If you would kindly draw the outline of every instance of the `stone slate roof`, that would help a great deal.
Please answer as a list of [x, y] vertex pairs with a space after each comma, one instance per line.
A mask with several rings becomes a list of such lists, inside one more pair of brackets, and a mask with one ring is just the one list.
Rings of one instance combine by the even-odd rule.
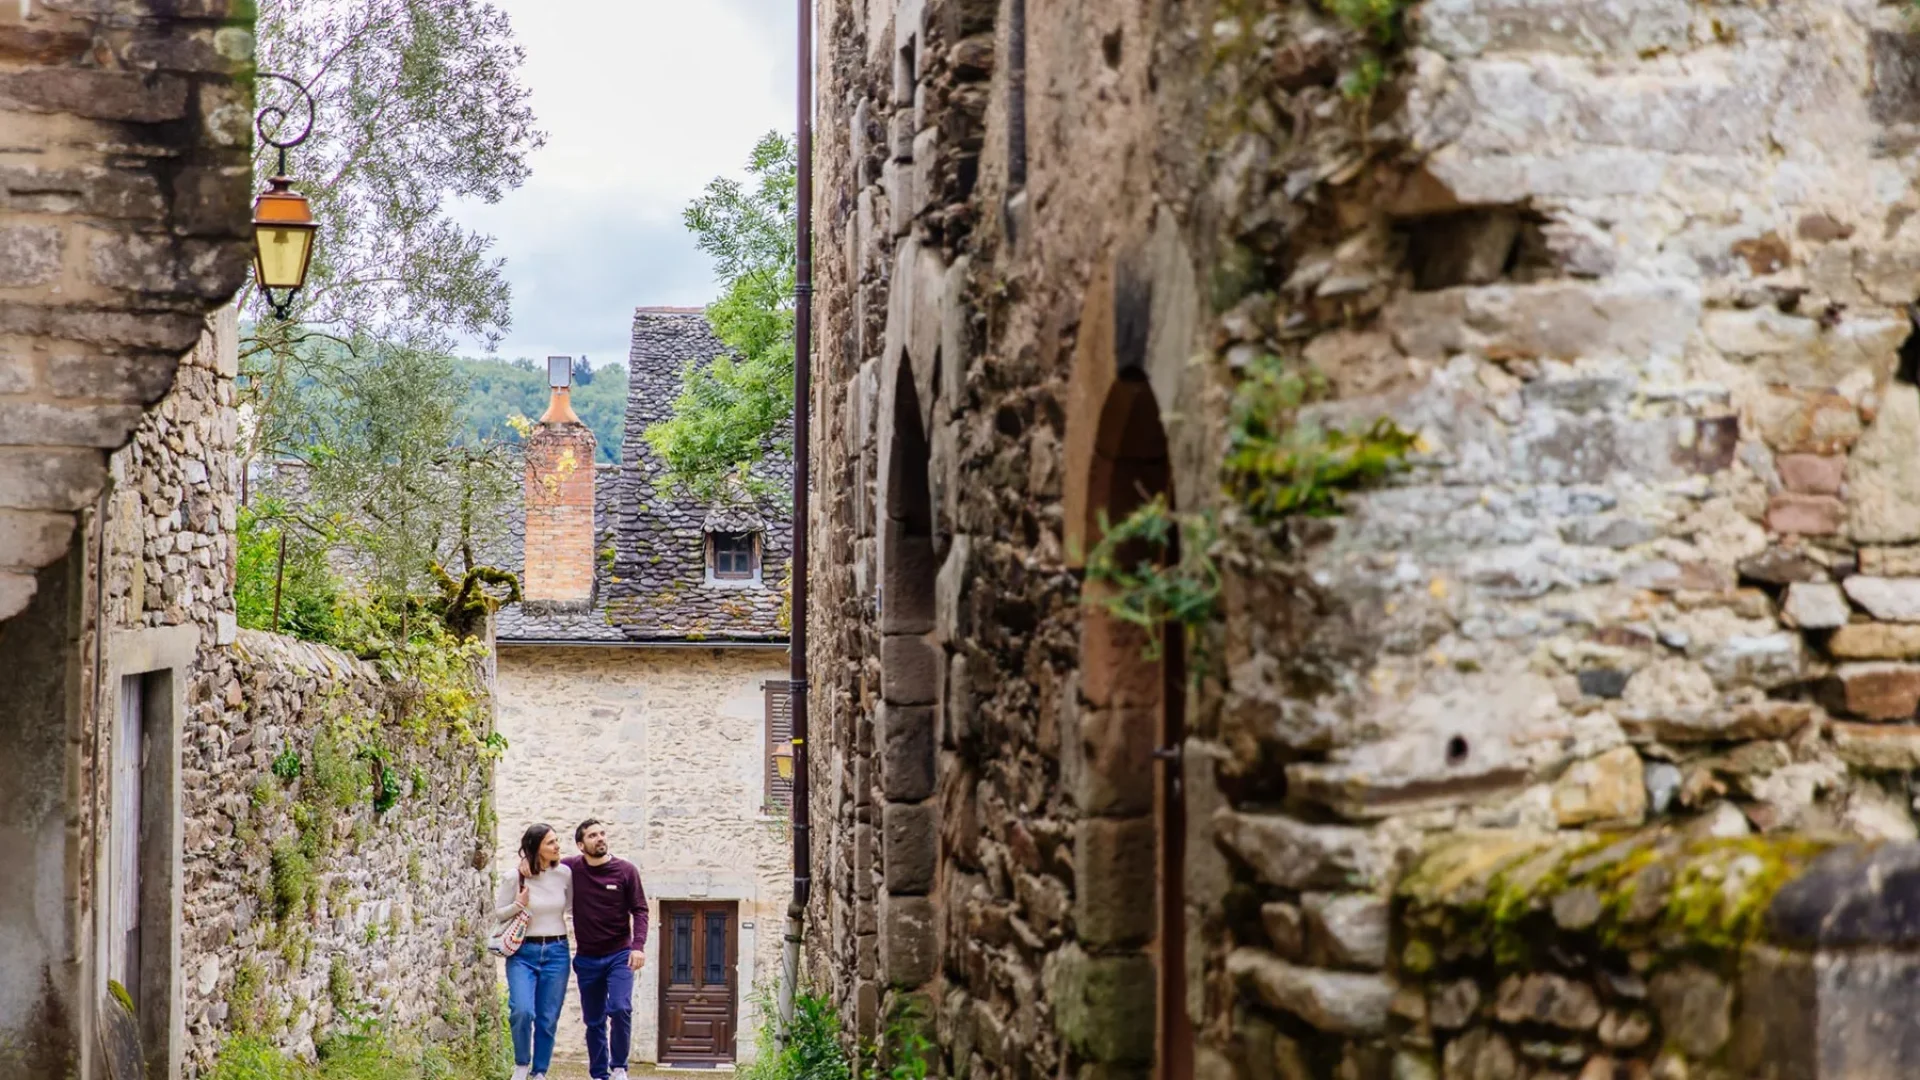
[[[502, 643], [784, 642], [788, 634], [778, 626], [782, 582], [791, 552], [791, 522], [788, 508], [704, 503], [679, 496], [658, 483], [663, 467], [641, 435], [648, 425], [669, 416], [687, 364], [703, 365], [725, 351], [698, 308], [640, 308], [635, 315], [629, 364], [629, 390], [621, 464], [596, 466], [595, 532], [599, 553], [592, 606], [510, 605], [499, 613], [496, 636]], [[709, 531], [761, 531], [761, 575], [758, 583], [707, 583], [705, 533]], [[515, 572], [524, 572], [524, 506], [515, 505], [506, 563]], [[778, 479], [783, 487], [792, 473], [782, 462]]]

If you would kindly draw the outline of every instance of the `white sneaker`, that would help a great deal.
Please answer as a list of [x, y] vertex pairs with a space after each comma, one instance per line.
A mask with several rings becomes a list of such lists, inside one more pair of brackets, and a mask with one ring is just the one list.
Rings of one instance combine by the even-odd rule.
[[627, 1068], [616, 1068], [611, 1071], [610, 1080], [629, 1080]]
[[513, 1080], [529, 1080], [530, 1065], [515, 1065], [512, 1076]]

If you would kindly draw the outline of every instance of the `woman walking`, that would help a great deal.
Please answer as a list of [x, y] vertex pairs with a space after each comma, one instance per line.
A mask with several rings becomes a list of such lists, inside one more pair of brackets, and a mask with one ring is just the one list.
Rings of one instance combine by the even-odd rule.
[[566, 918], [572, 904], [572, 873], [561, 861], [558, 836], [548, 824], [536, 823], [526, 829], [520, 845], [520, 863], [514, 874], [503, 880], [498, 898], [495, 919], [503, 923], [524, 910], [530, 917], [521, 946], [506, 959], [511, 1031], [515, 1061], [514, 1080], [544, 1080], [554, 1051], [558, 1021], [565, 998], [570, 965]]

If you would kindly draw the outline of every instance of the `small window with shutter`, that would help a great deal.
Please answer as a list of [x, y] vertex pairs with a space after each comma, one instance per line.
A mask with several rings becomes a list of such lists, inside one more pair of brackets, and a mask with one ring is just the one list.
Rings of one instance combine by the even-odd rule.
[[784, 815], [790, 810], [793, 780], [780, 777], [777, 755], [792, 738], [791, 688], [786, 680], [764, 682], [765, 706], [765, 786], [764, 809], [766, 813]]

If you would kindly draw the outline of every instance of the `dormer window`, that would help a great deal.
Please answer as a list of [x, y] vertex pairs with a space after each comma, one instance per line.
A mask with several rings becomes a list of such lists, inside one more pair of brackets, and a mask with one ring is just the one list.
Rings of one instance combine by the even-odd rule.
[[733, 531], [717, 531], [707, 533], [708, 577], [711, 582], [755, 582], [760, 577], [760, 546], [758, 533]]

